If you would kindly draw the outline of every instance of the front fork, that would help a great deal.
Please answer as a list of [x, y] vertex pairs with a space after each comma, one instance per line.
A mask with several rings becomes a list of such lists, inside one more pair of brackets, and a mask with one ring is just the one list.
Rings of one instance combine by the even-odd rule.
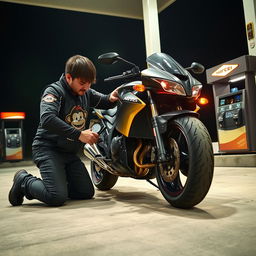
[[169, 158], [166, 152], [163, 140], [163, 138], [160, 131], [159, 125], [157, 120], [158, 114], [158, 112], [156, 108], [156, 103], [155, 105], [153, 98], [152, 100], [151, 92], [148, 90], [147, 92], [151, 110], [152, 115], [152, 119], [153, 133], [155, 138], [157, 149], [157, 161], [161, 169], [162, 167], [163, 169], [163, 164], [166, 163], [168, 163], [170, 159]]

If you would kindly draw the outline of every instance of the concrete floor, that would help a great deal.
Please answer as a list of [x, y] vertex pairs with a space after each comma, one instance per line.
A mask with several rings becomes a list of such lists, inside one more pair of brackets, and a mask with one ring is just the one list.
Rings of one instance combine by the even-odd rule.
[[[231, 256], [256, 256], [256, 222], [255, 218], [256, 208], [256, 168], [228, 167], [215, 167], [215, 174], [212, 186], [207, 196], [202, 203], [190, 210], [175, 209], [165, 201], [158, 190], [146, 182], [125, 178], [120, 178], [114, 188], [108, 192], [96, 191], [95, 199], [86, 201], [69, 201], [64, 206], [56, 208], [47, 206], [35, 200], [30, 201], [26, 200], [21, 207], [11, 207], [7, 199], [8, 193], [12, 183], [12, 179], [17, 167], [0, 168], [0, 255], [30, 256], [28, 255], [47, 256], [111, 255], [145, 255], [149, 256], [166, 255], [189, 255], [198, 256], [202, 255]], [[39, 175], [37, 168], [33, 166], [23, 166], [34, 175]]]

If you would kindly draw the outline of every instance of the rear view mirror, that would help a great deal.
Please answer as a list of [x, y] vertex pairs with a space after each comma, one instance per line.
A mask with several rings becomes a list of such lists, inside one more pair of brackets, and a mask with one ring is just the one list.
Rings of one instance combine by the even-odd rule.
[[195, 62], [193, 62], [190, 67], [186, 68], [186, 69], [190, 71], [190, 69], [193, 73], [197, 74], [201, 74], [203, 73], [205, 69], [203, 65], [199, 63]]
[[117, 62], [119, 57], [119, 54], [114, 52], [111, 52], [103, 54], [98, 57], [99, 62], [105, 64], [113, 64]]

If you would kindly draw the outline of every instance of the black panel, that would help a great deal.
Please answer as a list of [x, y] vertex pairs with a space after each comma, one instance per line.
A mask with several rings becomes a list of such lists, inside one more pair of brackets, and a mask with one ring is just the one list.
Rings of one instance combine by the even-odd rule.
[[151, 119], [151, 114], [150, 110], [148, 106], [146, 106], [143, 110], [138, 113], [134, 119], [130, 130], [129, 137], [144, 138], [148, 139], [152, 139], [154, 138], [153, 133]]

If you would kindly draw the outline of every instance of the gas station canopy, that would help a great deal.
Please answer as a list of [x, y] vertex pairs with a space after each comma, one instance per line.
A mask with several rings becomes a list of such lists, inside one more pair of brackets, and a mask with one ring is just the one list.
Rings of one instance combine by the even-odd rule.
[[[99, 14], [100, 14], [138, 19], [143, 19], [143, 11], [142, 0], [71, 0], [73, 1], [67, 0], [54, 0], [56, 1], [48, 0], [3, 0], [6, 2], [18, 3], [37, 6], [53, 8], [69, 10]], [[176, 0], [157, 0], [158, 13], [166, 8]], [[152, 0], [148, 0], [149, 3]]]

